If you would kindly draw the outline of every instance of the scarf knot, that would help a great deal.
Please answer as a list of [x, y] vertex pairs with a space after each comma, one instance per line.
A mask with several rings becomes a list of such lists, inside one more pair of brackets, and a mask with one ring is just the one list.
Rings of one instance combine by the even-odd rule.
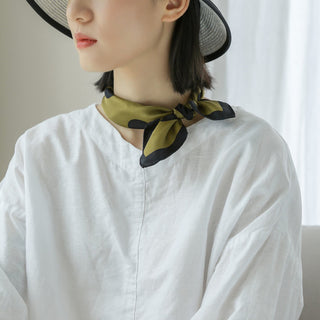
[[144, 105], [136, 102], [121, 98], [115, 95], [112, 87], [107, 87], [103, 96], [101, 106], [108, 118], [119, 125], [129, 128], [133, 128], [144, 129], [143, 136], [143, 141], [142, 154], [140, 158], [140, 164], [142, 168], [151, 166], [168, 157], [180, 148], [186, 139], [188, 134], [187, 129], [181, 120], [182, 119], [192, 120], [195, 114], [198, 113], [207, 118], [213, 120], [222, 120], [235, 117], [235, 113], [231, 106], [224, 102], [206, 99], [203, 99], [203, 90], [199, 87], [192, 91], [189, 100], [186, 104], [179, 103], [176, 107], [172, 109], [165, 107]]
[[192, 120], [194, 116], [195, 113], [194, 110], [186, 105], [184, 105], [179, 103], [173, 110], [174, 115], [179, 119], [185, 118], [188, 120]]

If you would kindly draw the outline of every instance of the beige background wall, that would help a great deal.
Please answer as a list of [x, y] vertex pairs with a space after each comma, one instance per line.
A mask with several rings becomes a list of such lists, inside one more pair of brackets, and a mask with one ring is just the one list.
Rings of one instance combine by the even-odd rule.
[[77, 50], [72, 40], [56, 30], [39, 17], [26, 0], [1, 0], [0, 21], [0, 38], [1, 42], [0, 59], [0, 79], [1, 83], [0, 88], [0, 181], [4, 176], [7, 168], [14, 151], [14, 146], [17, 139], [25, 130], [50, 117], [84, 107], [95, 102], [99, 103], [103, 94], [98, 92], [93, 84], [98, 79], [102, 73], [92, 73], [82, 70], [79, 62]]

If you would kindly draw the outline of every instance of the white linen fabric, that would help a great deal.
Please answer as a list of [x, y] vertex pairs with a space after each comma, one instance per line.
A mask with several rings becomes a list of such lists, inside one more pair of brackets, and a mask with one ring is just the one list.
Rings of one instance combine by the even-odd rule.
[[226, 320], [265, 319], [298, 320], [303, 306], [301, 248], [301, 203], [300, 188], [288, 145], [282, 137], [269, 123], [241, 107], [235, 106], [236, 118], [216, 121], [205, 118], [187, 128], [188, 136], [182, 147], [169, 157], [150, 167], [143, 168], [138, 164], [141, 151], [123, 139], [119, 132], [99, 113], [94, 103], [87, 107], [52, 117], [25, 131], [17, 140], [14, 153], [5, 176], [0, 185], [0, 320], [33, 320], [120, 320]]

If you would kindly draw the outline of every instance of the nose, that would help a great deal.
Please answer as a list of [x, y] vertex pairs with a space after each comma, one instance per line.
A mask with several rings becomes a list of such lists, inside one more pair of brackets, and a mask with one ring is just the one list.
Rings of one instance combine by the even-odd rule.
[[72, 29], [72, 24], [76, 25], [77, 24], [87, 23], [88, 21], [92, 20], [92, 15], [93, 17], [92, 11], [90, 8], [90, 6], [86, 0], [69, 0], [67, 4], [66, 13], [67, 20], [71, 31]]

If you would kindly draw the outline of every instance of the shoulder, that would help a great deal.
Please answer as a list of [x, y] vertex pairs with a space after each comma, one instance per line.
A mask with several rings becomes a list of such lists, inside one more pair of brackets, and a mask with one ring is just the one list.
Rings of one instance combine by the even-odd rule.
[[88, 107], [85, 107], [56, 115], [46, 119], [29, 128], [18, 138], [17, 143], [24, 146], [24, 148], [30, 151], [41, 147], [48, 148], [51, 144], [51, 146], [56, 145], [63, 143], [71, 143], [76, 136], [80, 128], [79, 123], [79, 119], [82, 114], [87, 111]]
[[59, 114], [52, 117], [46, 119], [40, 122], [26, 130], [24, 134], [26, 139], [27, 139], [31, 142], [37, 143], [43, 139], [47, 139], [56, 136], [63, 136], [71, 130], [77, 125], [77, 120], [82, 109], [78, 109], [68, 112]]
[[80, 136], [80, 126], [78, 123], [80, 117], [87, 112], [88, 108], [83, 108], [60, 114], [46, 119], [29, 128], [19, 136], [15, 143], [14, 152], [11, 158], [4, 177], [0, 183], [0, 203], [10, 207], [10, 210], [16, 210], [21, 212], [25, 202], [24, 197], [25, 190], [31, 182], [36, 180], [39, 176], [45, 177], [47, 179], [50, 174], [57, 172], [58, 166], [66, 166], [73, 158], [77, 147]]
[[289, 152], [290, 153], [287, 143], [283, 137], [269, 122], [240, 106], [231, 106], [235, 112], [235, 117], [227, 126], [228, 131], [225, 132], [226, 139], [230, 146], [231, 150], [239, 150], [240, 154], [249, 153], [268, 158], [273, 155], [278, 154], [279, 156]]
[[230, 217], [229, 212], [232, 212], [233, 217], [237, 222], [231, 233], [231, 237], [245, 229], [245, 233], [261, 228], [275, 228], [284, 233], [290, 227], [295, 233], [300, 226], [301, 212], [301, 199], [299, 183], [291, 153], [287, 143], [280, 133], [267, 121], [241, 107], [233, 107], [236, 116], [230, 126], [230, 134], [225, 133], [228, 144], [227, 151], [220, 160], [219, 175], [221, 179], [221, 188], [227, 190], [228, 195], [230, 195], [227, 213], [225, 217], [227, 221]]
[[258, 134], [266, 135], [266, 136], [283, 142], [284, 140], [280, 134], [269, 122], [264, 119], [240, 106], [234, 106], [233, 108], [235, 111], [237, 120], [235, 124], [235, 129], [242, 133], [246, 133], [246, 137], [254, 137]]
[[46, 119], [29, 128], [17, 138], [15, 145], [13, 158], [17, 159], [25, 171], [34, 170], [30, 167], [45, 168], [52, 168], [57, 165], [71, 163], [82, 148], [79, 146], [88, 140], [83, 138], [84, 134], [80, 119], [88, 117], [90, 113], [90, 106], [82, 108], [73, 110], [69, 112], [62, 113]]
[[254, 188], [258, 182], [265, 187], [269, 187], [274, 190], [285, 189], [290, 185], [292, 179], [296, 179], [295, 167], [288, 144], [279, 132], [269, 123], [265, 120], [239, 106], [233, 107], [236, 115], [235, 118], [222, 121], [218, 129], [210, 131], [210, 148], [209, 155], [211, 160], [207, 167], [211, 168], [215, 171], [218, 169], [220, 175], [226, 182], [232, 179], [233, 183], [241, 189], [245, 186], [248, 188], [250, 184]]

